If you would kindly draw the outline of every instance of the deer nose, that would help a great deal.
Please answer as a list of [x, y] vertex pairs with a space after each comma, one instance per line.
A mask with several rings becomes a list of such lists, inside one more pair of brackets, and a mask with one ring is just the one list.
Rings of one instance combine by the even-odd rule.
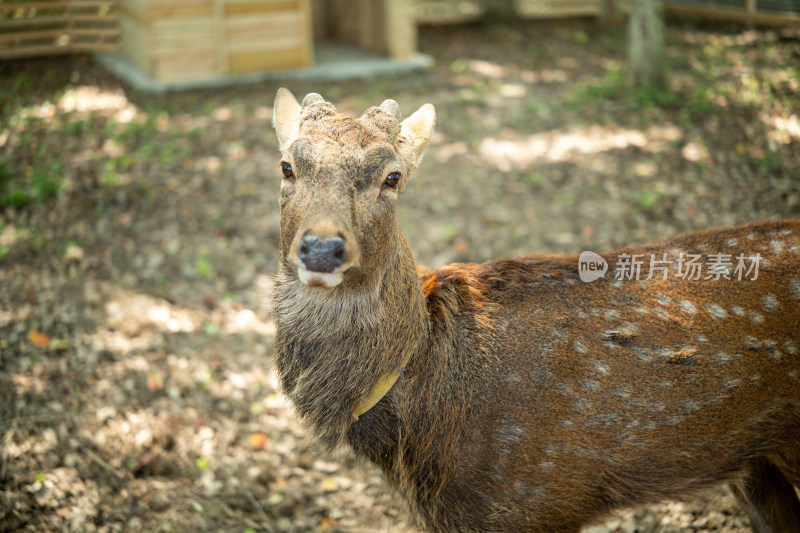
[[331, 273], [344, 264], [347, 259], [347, 250], [346, 241], [341, 236], [327, 237], [319, 237], [311, 234], [308, 230], [302, 237], [299, 244], [297, 254], [298, 258], [303, 264], [307, 270], [316, 272], [327, 273]]

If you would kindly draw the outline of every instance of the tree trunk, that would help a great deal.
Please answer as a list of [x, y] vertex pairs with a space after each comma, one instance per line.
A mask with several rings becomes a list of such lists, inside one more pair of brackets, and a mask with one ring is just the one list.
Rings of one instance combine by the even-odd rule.
[[598, 6], [598, 23], [603, 27], [615, 27], [621, 25], [623, 19], [619, 0], [597, 0]]
[[629, 33], [629, 52], [633, 83], [637, 87], [649, 85], [659, 89], [665, 88], [664, 36], [663, 27], [663, 5], [662, 0], [630, 0]]

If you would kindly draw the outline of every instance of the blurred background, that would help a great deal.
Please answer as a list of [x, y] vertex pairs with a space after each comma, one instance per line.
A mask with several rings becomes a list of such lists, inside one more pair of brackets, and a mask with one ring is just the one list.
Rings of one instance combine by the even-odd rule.
[[[277, 270], [279, 169], [276, 137], [270, 125], [276, 88], [287, 85], [298, 97], [318, 91], [342, 112], [358, 116], [368, 107], [395, 98], [406, 116], [428, 101], [437, 107], [437, 129], [425, 159], [401, 199], [400, 221], [419, 261], [429, 267], [528, 253], [599, 251], [701, 228], [800, 215], [800, 0], [597, 1], [593, 0], [357, 0], [148, 0], [0, 1], [0, 531], [153, 532], [415, 532], [403, 507], [370, 465], [359, 465], [344, 451], [333, 457], [318, 451], [279, 391], [272, 367], [274, 326], [269, 314], [268, 281]], [[587, 532], [748, 531], [747, 520], [724, 488], [616, 514]]]

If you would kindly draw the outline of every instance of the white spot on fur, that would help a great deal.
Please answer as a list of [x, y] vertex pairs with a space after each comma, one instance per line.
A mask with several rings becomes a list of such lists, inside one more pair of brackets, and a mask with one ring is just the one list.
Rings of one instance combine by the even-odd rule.
[[587, 351], [586, 347], [581, 340], [576, 339], [573, 344], [574, 344], [574, 348], [578, 353], [585, 354]]
[[737, 388], [740, 384], [740, 380], [735, 378], [727, 377], [722, 380], [722, 384], [723, 388], [730, 390]]
[[796, 300], [800, 300], [800, 280], [791, 280], [790, 283], [790, 288], [792, 297]]
[[606, 310], [604, 313], [605, 318], [609, 320], [613, 320], [617, 318], [619, 314], [618, 311], [614, 310]]
[[688, 314], [695, 314], [697, 310], [694, 304], [687, 300], [681, 300], [678, 304], [682, 311]]
[[787, 353], [791, 355], [795, 355], [797, 352], [797, 348], [793, 341], [789, 340], [787, 340], [784, 344], [784, 349]]
[[590, 409], [592, 406], [592, 402], [584, 398], [580, 398], [575, 400], [574, 404], [574, 408], [579, 411], [584, 411]]
[[785, 235], [783, 236], [789, 235], [793, 232], [790, 231], [792, 230], [784, 229], [780, 231], [780, 235]]
[[798, 375], [798, 370], [794, 369], [792, 370], [790, 370], [787, 374], [787, 376], [793, 380], [797, 379]]
[[620, 280], [614, 280], [612, 283], [612, 287], [616, 289], [621, 289], [623, 286], [623, 282]]
[[705, 304], [705, 306], [714, 319], [723, 319], [727, 317], [727, 312], [720, 305], [712, 303]]
[[605, 362], [601, 360], [596, 360], [594, 363], [594, 367], [597, 372], [602, 374], [606, 374], [608, 373], [610, 369], [609, 365]]
[[686, 400], [688, 401], [684, 401], [681, 405], [683, 410], [689, 412], [691, 412], [696, 411], [700, 409], [700, 404], [698, 401], [694, 400]]
[[656, 300], [660, 305], [665, 306], [669, 305], [672, 301], [672, 299], [667, 295], [660, 293], [656, 295]]
[[778, 240], [771, 240], [770, 242], [773, 252], [774, 255], [781, 255], [781, 254], [783, 250], [783, 242]]
[[616, 396], [622, 398], [629, 398], [632, 391], [630, 387], [622, 385], [614, 389], [612, 393]]
[[753, 311], [752, 310], [749, 314], [750, 321], [754, 324], [760, 324], [764, 321], [764, 317], [760, 313]]
[[668, 312], [662, 309], [658, 308], [656, 308], [655, 310], [654, 308], [654, 312], [659, 318], [663, 319], [667, 319], [671, 317], [670, 316]]
[[674, 385], [672, 381], [667, 379], [666, 379], [659, 381], [659, 387], [665, 390], [669, 390], [673, 388]]
[[318, 286], [326, 288], [332, 288], [340, 284], [343, 279], [343, 273], [325, 273], [310, 271], [302, 267], [298, 267], [298, 277], [303, 284], [310, 286]]
[[761, 298], [762, 308], [767, 312], [775, 312], [779, 307], [779, 303], [775, 295], [771, 294], [766, 294]]
[[572, 396], [573, 392], [572, 393], [572, 388], [567, 384], [563, 382], [560, 382], [556, 384], [555, 389], [558, 393], [564, 396]]
[[635, 323], [631, 322], [627, 322], [621, 329], [621, 333], [622, 332], [626, 334], [634, 334], [639, 330], [639, 326]]
[[698, 343], [705, 343], [709, 342], [709, 338], [705, 335], [703, 334], [699, 334], [695, 336], [695, 341]]
[[679, 423], [683, 421], [684, 418], [683, 415], [677, 414], [672, 414], [668, 416], [667, 416], [664, 422], [668, 425], [674, 425]]
[[745, 311], [742, 307], [737, 305], [730, 306], [732, 311], [736, 316], [743, 317], [745, 316]]
[[584, 382], [583, 387], [584, 389], [596, 391], [600, 388], [600, 382], [596, 380], [593, 380], [589, 379]]
[[727, 247], [733, 247], [737, 246], [737, 241], [734, 239], [732, 238], [728, 238], [725, 243]]
[[552, 469], [555, 465], [555, 463], [551, 461], [542, 461], [537, 465], [540, 469], [548, 471]]
[[725, 363], [730, 361], [731, 358], [730, 355], [724, 352], [719, 352], [715, 354], [714, 353], [714, 358], [717, 362], [721, 363]]
[[545, 454], [549, 456], [558, 456], [562, 455], [567, 452], [567, 446], [561, 443], [550, 443], [545, 449]]
[[518, 421], [511, 419], [507, 419], [502, 422], [498, 432], [500, 439], [500, 441], [508, 444], [512, 444], [520, 442], [524, 439], [526, 433]]

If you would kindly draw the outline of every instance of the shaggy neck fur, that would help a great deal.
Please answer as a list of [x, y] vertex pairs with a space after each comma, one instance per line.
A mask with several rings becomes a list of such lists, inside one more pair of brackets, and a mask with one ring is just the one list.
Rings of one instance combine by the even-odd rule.
[[429, 328], [424, 300], [415, 271], [413, 257], [403, 237], [398, 234], [397, 252], [379, 275], [354, 286], [345, 283], [332, 289], [305, 286], [297, 278], [295, 268], [290, 262], [283, 260], [274, 294], [278, 352], [277, 367], [283, 388], [301, 415], [325, 445], [332, 448], [343, 444], [356, 419], [351, 410], [368, 395], [380, 378], [400, 371], [406, 357], [423, 345]]
[[[298, 281], [291, 262], [283, 261], [274, 292], [276, 329], [277, 367], [282, 387], [320, 442], [330, 449], [348, 443], [356, 454], [380, 466], [390, 481], [405, 496], [422, 523], [433, 529], [444, 526], [475, 503], [447, 486], [458, 460], [465, 421], [473, 409], [472, 399], [478, 395], [476, 377], [494, 363], [486, 347], [492, 345], [491, 330], [485, 321], [486, 304], [460, 273], [440, 279], [432, 274], [422, 286], [410, 248], [398, 230], [396, 253], [378, 278], [353, 287], [345, 283], [332, 289], [308, 287]], [[380, 377], [400, 370], [408, 351], [412, 354], [398, 381], [382, 400], [356, 420], [351, 408], [368, 394]]]

